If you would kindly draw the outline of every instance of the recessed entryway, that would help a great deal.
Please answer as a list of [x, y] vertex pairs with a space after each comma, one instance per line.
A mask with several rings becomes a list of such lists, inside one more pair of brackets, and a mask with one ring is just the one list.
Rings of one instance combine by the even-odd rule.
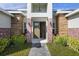
[[47, 18], [45, 17], [33, 17], [32, 20], [32, 26], [33, 24], [32, 28], [33, 32], [32, 36], [33, 34], [32, 38], [33, 37], [32, 41], [38, 43], [36, 42], [41, 42], [46, 41], [46, 37], [47, 39], [46, 34], [47, 34], [46, 29], [46, 22]]
[[38, 22], [34, 21], [33, 24], [33, 38], [38, 39], [42, 38], [40, 39], [46, 39], [46, 22]]

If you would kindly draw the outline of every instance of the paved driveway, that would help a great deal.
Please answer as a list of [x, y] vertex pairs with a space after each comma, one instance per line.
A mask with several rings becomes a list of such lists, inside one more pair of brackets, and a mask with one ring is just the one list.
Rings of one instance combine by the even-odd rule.
[[45, 43], [32, 43], [32, 47], [29, 53], [29, 56], [50, 56], [50, 54], [47, 47]]

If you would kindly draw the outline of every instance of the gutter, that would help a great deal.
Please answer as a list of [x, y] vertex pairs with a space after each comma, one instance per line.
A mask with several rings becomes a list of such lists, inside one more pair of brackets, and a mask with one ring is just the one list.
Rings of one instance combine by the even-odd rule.
[[2, 12], [12, 17], [13, 17], [15, 16], [6, 11], [2, 9], [0, 9], [0, 12]]
[[71, 16], [79, 12], [79, 9], [78, 9], [74, 11], [73, 11], [70, 13], [64, 16], [67, 17]]
[[23, 15], [24, 16], [26, 16], [23, 12], [19, 11], [7, 11], [10, 13], [19, 13]]

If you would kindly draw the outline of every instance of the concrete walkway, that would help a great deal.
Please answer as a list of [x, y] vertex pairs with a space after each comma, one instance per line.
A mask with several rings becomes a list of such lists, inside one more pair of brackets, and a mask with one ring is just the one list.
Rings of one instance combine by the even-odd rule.
[[50, 54], [48, 50], [47, 45], [44, 43], [32, 43], [32, 47], [29, 53], [29, 56], [50, 56]]

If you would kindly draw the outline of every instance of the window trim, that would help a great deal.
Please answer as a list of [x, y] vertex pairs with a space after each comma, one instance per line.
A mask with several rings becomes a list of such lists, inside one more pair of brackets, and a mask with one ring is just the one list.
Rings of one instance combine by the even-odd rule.
[[[39, 12], [43, 13], [46, 13], [47, 11], [47, 6], [49, 4], [45, 3], [32, 3], [31, 10], [32, 13], [41, 13]], [[38, 11], [34, 11], [33, 8], [33, 4], [39, 4], [38, 6], [39, 10]], [[41, 4], [45, 4], [46, 6], [45, 7], [45, 11], [41, 11], [41, 5], [40, 7]]]

